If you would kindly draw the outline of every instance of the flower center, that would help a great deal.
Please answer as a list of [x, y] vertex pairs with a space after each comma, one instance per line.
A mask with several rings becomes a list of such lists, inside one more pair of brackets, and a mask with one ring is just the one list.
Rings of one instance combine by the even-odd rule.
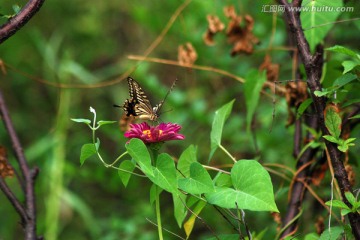
[[[147, 135], [148, 138], [151, 138], [152, 136], [151, 131], [149, 130], [143, 130], [143, 134], [146, 135]], [[163, 130], [158, 130], [159, 137], [160, 136], [161, 136], [163, 132]]]
[[148, 136], [150, 139], [151, 135], [151, 131], [149, 130], [143, 130], [143, 134]]

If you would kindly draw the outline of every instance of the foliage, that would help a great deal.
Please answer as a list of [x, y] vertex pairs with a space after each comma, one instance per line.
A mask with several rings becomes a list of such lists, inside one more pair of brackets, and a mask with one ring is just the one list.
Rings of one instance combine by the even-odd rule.
[[[146, 146], [142, 139], [133, 137], [125, 146], [128, 151], [125, 152], [110, 164], [105, 163], [99, 151], [100, 142], [99, 138], [95, 143], [95, 132], [103, 125], [114, 123], [111, 121], [99, 121], [96, 126], [96, 113], [94, 109], [90, 107], [90, 111], [94, 114], [93, 125], [89, 119], [71, 119], [75, 122], [84, 123], [92, 130], [93, 143], [84, 144], [81, 149], [80, 161], [81, 165], [90, 157], [97, 154], [99, 158], [105, 167], [113, 167], [118, 169], [124, 184], [126, 186], [131, 176], [131, 172], [137, 168], [154, 184], [160, 189], [170, 193], [173, 198], [175, 213], [174, 215], [180, 227], [183, 222], [187, 211], [196, 211], [196, 215], [200, 214], [203, 207], [207, 204], [211, 204], [226, 209], [245, 209], [255, 211], [269, 211], [278, 212], [274, 199], [273, 188], [270, 177], [266, 170], [255, 160], [237, 160], [231, 169], [229, 182], [228, 186], [222, 184], [218, 185], [217, 180], [223, 173], [219, 171], [219, 173], [213, 180], [203, 165], [198, 162], [194, 153], [194, 146], [190, 146], [181, 156], [178, 163], [178, 167], [175, 166], [173, 159], [166, 153], [158, 154], [158, 143], [149, 142]], [[225, 122], [231, 111], [234, 99], [216, 111], [211, 134], [211, 138], [220, 145], [222, 132]], [[195, 223], [193, 216], [184, 225], [187, 237], [189, 237]], [[189, 210], [194, 203], [193, 200], [189, 207], [186, 203], [189, 197], [197, 198], [196, 202], [202, 207], [193, 210]], [[118, 168], [116, 163], [127, 154], [131, 155], [131, 161], [122, 162]], [[157, 196], [161, 193], [155, 193], [157, 205], [159, 200]], [[125, 162], [128, 167], [126, 171], [123, 167]], [[158, 216], [158, 226], [161, 226], [160, 220]], [[158, 237], [162, 240], [162, 232]], [[227, 153], [225, 148], [221, 148]]]
[[[28, 25], [1, 45], [0, 85], [30, 166], [39, 166], [40, 172], [36, 180], [38, 234], [51, 239], [158, 239], [159, 233], [155, 223], [161, 208], [162, 235], [166, 239], [178, 239], [172, 232], [190, 239], [239, 239], [239, 232], [245, 237], [247, 228], [255, 239], [275, 238], [279, 232], [285, 230], [283, 224], [294, 185], [299, 182], [298, 174], [303, 170], [311, 173], [306, 179], [305, 197], [298, 217], [296, 239], [335, 238], [344, 235], [351, 239], [351, 226], [339, 222], [340, 213], [346, 217], [359, 211], [359, 201], [356, 193], [347, 192], [343, 200], [336, 188], [332, 189], [332, 177], [327, 165], [325, 141], [331, 141], [343, 155], [343, 163], [353, 188], [359, 188], [359, 112], [359, 71], [360, 59], [357, 32], [360, 28], [360, 22], [356, 21], [359, 3], [352, 1], [302, 1], [302, 6], [333, 7], [354, 7], [355, 11], [300, 12], [302, 27], [312, 52], [324, 46], [324, 64], [321, 70], [321, 87], [311, 95], [311, 90], [297, 80], [307, 80], [303, 64], [299, 62], [299, 51], [288, 41], [290, 33], [282, 12], [271, 12], [276, 2], [244, 1], [89, 1], [47, 1]], [[185, 140], [164, 143], [158, 152], [136, 139], [127, 142], [117, 124], [123, 111], [112, 107], [128, 98], [127, 84], [121, 80], [129, 75], [138, 79], [152, 103], [161, 100], [174, 80], [178, 79], [177, 85], [165, 102], [160, 122], [175, 122], [181, 125]], [[18, 217], [7, 199], [0, 192], [0, 236], [5, 239], [22, 239], [23, 235]], [[217, 16], [224, 25], [223, 30], [212, 34], [213, 45], [207, 45], [203, 38], [209, 27], [207, 20], [208, 15]], [[325, 131], [309, 124], [316, 116], [315, 101], [324, 96], [326, 107], [324, 113]], [[6, 1], [0, 4], [1, 24], [5, 23], [21, 9], [12, 7], [14, 2]], [[17, 169], [5, 129], [0, 127], [0, 140], [9, 153], [9, 162]], [[183, 49], [193, 60], [187, 63], [176, 61], [178, 49], [190, 42], [196, 54], [188, 48]], [[88, 114], [88, 106], [93, 106], [105, 121], [78, 118]], [[21, 198], [16, 178], [6, 178], [7, 182]], [[311, 151], [315, 152], [308, 164], [301, 165], [300, 160]], [[232, 16], [229, 8], [224, 14], [223, 7], [234, 5], [235, 11]], [[239, 50], [239, 45], [248, 47], [245, 54]], [[239, 38], [238, 32], [244, 33], [248, 38]], [[325, 204], [332, 209], [331, 219]], [[83, 126], [89, 127], [90, 132], [84, 130]], [[271, 60], [265, 64], [267, 55]]]

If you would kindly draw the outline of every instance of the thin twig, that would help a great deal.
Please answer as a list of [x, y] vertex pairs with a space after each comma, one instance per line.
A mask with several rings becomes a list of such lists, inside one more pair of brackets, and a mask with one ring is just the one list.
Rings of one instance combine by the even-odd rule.
[[[30, 240], [36, 239], [36, 212], [35, 205], [34, 182], [35, 178], [37, 174], [36, 171], [31, 171], [27, 163], [27, 161], [24, 155], [23, 150], [13, 125], [1, 91], [0, 92], [0, 114], [11, 141], [13, 149], [21, 171], [23, 177], [25, 182], [25, 204], [26, 218], [22, 219], [24, 223], [25, 233], [25, 238]], [[13, 205], [16, 203], [12, 203]], [[23, 215], [20, 216], [23, 217]]]
[[219, 238], [216, 234], [214, 230], [203, 220], [205, 219], [203, 219], [197, 214], [189, 208], [183, 200], [183, 198], [182, 200], [179, 196], [179, 200], [180, 199], [182, 203], [188, 211], [201, 221], [210, 231], [213, 235], [215, 238], [219, 240]]
[[[13, 206], [20, 216], [22, 220], [22, 222], [28, 217], [24, 208], [22, 205], [11, 190], [7, 185], [5, 181], [1, 176], [0, 178], [0, 188], [1, 190], [9, 200], [10, 202]], [[25, 223], [21, 223], [23, 224]]]
[[[5, 63], [4, 65], [8, 68], [23, 75], [32, 80], [54, 87], [58, 88], [71, 89], [91, 89], [95, 88], [111, 86], [116, 84], [122, 81], [128, 77], [138, 66], [142, 61], [141, 60], [135, 64], [124, 72], [124, 73], [117, 77], [111, 80], [94, 84], [71, 84], [51, 82], [45, 79], [35, 77], [27, 73], [21, 71]], [[175, 11], [160, 34], [150, 45], [145, 51], [145, 56], [148, 56], [161, 42], [167, 33], [181, 13], [191, 2], [193, 0], [187, 0], [179, 6]]]

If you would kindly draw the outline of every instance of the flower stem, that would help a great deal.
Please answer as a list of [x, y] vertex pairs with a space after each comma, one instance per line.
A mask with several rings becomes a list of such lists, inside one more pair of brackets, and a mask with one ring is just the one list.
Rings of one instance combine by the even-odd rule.
[[161, 190], [159, 186], [156, 185], [156, 197], [155, 201], [156, 205], [156, 214], [158, 230], [159, 240], [163, 240], [162, 225], [161, 221], [160, 206], [160, 194]]
[[127, 154], [129, 153], [126, 151], [118, 157], [112, 164], [109, 164], [110, 167], [114, 166], [121, 158]]

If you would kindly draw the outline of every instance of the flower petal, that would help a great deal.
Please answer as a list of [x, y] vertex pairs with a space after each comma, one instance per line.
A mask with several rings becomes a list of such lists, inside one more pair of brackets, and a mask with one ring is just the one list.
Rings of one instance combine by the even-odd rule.
[[125, 137], [130, 139], [133, 138], [138, 138], [145, 142], [146, 143], [152, 143], [163, 142], [173, 140], [181, 140], [186, 139], [184, 135], [177, 133], [180, 131], [181, 127], [180, 125], [172, 123], [160, 123], [159, 125], [155, 126], [150, 126], [145, 122], [138, 124], [132, 124], [130, 125], [131, 129], [124, 134]]

